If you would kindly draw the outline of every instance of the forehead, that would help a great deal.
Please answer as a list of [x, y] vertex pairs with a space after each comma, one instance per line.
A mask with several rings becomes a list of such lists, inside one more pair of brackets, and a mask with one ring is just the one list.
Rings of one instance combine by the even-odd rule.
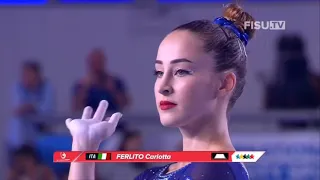
[[165, 62], [173, 60], [176, 59], [188, 59], [192, 61], [201, 61], [199, 60], [206, 58], [204, 57], [209, 57], [208, 54], [203, 51], [203, 43], [200, 38], [199, 38], [194, 34], [190, 32], [186, 31], [174, 31], [167, 35], [161, 43], [158, 50], [157, 59]]

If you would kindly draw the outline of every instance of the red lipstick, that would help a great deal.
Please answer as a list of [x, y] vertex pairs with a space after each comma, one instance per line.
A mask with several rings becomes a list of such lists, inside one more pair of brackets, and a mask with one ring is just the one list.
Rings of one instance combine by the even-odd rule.
[[174, 103], [169, 101], [160, 101], [160, 105], [159, 103], [160, 107], [160, 109], [163, 110], [168, 110], [174, 108], [177, 104]]

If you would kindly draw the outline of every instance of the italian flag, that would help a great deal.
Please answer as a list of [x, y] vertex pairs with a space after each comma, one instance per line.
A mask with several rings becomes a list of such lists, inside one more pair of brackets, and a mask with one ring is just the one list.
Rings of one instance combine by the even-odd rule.
[[106, 160], [107, 158], [107, 153], [99, 153], [98, 156], [98, 160]]

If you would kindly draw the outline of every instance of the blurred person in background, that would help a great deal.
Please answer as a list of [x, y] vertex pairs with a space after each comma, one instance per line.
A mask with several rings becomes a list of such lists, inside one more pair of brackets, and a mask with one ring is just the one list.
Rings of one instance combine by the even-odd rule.
[[[103, 179], [118, 180], [129, 179], [133, 179], [143, 171], [149, 167], [147, 163], [107, 163], [103, 164], [98, 164], [97, 167], [98, 176], [102, 178]], [[141, 151], [143, 147], [143, 143], [142, 136], [139, 131], [126, 131], [128, 132], [124, 133], [124, 137], [122, 141], [118, 150], [121, 151]]]
[[[246, 51], [246, 46], [255, 33], [254, 29], [244, 27], [245, 21], [254, 21], [253, 17], [236, 4], [226, 6], [222, 17], [218, 17], [214, 20], [196, 20], [179, 26], [173, 30], [164, 38], [159, 47], [155, 65], [155, 79], [154, 91], [157, 108], [162, 126], [179, 128], [183, 138], [183, 151], [235, 151], [230, 137], [228, 125], [228, 114], [242, 93], [245, 85], [247, 56]], [[216, 163], [194, 162], [177, 162], [160, 167], [149, 168], [135, 178], [136, 180], [155, 179], [186, 179], [209, 180], [217, 179], [222, 180], [249, 180], [249, 174], [242, 163]], [[66, 125], [73, 137], [72, 151], [93, 151], [98, 149], [101, 142], [113, 134], [122, 114], [116, 112], [106, 119], [105, 114], [109, 105], [107, 101], [101, 101], [95, 113], [92, 112], [92, 108], [86, 107], [83, 111], [81, 119], [66, 119]], [[95, 163], [79, 163], [73, 162], [70, 167], [69, 180], [82, 178], [87, 179], [94, 179]], [[156, 133], [153, 140], [157, 140]]]
[[108, 71], [106, 67], [108, 62], [107, 57], [101, 49], [93, 49], [90, 53], [87, 58], [87, 65], [88, 71], [86, 76], [77, 82], [74, 89], [73, 96], [72, 108], [74, 112], [81, 112], [85, 106], [91, 106], [94, 110], [98, 107], [100, 100], [107, 100], [109, 103], [109, 111], [112, 112], [122, 111], [128, 106], [130, 102], [126, 87], [124, 82], [119, 78], [115, 76]]
[[32, 119], [36, 116], [47, 115], [51, 115], [54, 110], [54, 96], [53, 89], [50, 84], [45, 78], [42, 73], [42, 69], [40, 64], [34, 60], [29, 60], [23, 63], [21, 71], [21, 80], [14, 86], [13, 93], [13, 118], [9, 121], [8, 143], [11, 148], [15, 148], [20, 146], [25, 143], [34, 141], [38, 134], [44, 130], [45, 126], [43, 123], [37, 122], [33, 122]]
[[55, 175], [51, 169], [44, 165], [42, 165], [38, 158], [38, 155], [35, 149], [31, 146], [26, 145], [22, 145], [21, 147], [13, 152], [13, 156], [10, 169], [9, 176], [8, 180], [56, 180], [56, 179]]
[[262, 82], [264, 83], [265, 91], [265, 105], [264, 105], [266, 109], [312, 109], [316, 108], [320, 106], [320, 80], [319, 76], [311, 72], [309, 68], [309, 62], [306, 55], [305, 50], [305, 46], [303, 41], [301, 37], [297, 35], [285, 35], [279, 38], [277, 49], [277, 53], [276, 70], [274, 78], [270, 81], [267, 81], [265, 77], [263, 77]]

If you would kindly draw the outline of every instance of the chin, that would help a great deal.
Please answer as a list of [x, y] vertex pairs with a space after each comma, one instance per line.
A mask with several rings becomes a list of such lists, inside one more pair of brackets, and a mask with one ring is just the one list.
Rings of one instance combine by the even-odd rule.
[[168, 127], [181, 127], [183, 125], [184, 121], [184, 119], [182, 118], [174, 117], [170, 117], [163, 115], [161, 116], [160, 114], [160, 121], [163, 126]]
[[165, 127], [179, 127], [176, 123], [169, 121], [164, 121], [160, 120], [161, 124]]

